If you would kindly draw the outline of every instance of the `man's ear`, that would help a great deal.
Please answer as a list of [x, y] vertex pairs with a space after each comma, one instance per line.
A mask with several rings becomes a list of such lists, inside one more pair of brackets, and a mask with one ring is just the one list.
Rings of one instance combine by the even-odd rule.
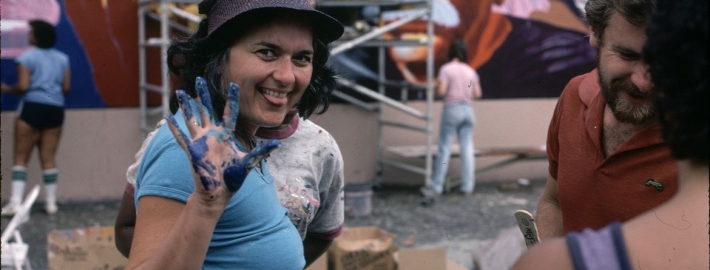
[[597, 39], [595, 34], [597, 29], [594, 27], [590, 26], [589, 29], [589, 41], [591, 46], [595, 48], [599, 48], [599, 42]]

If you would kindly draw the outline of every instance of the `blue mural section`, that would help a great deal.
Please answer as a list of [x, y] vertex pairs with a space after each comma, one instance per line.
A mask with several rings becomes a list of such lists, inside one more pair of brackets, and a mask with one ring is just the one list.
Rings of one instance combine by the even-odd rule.
[[[94, 80], [94, 72], [85, 50], [66, 12], [64, 2], [60, 0], [58, 0], [61, 10], [60, 20], [56, 26], [57, 36], [57, 41], [55, 48], [67, 54], [70, 58], [71, 72], [71, 79], [70, 92], [66, 99], [66, 108], [105, 108], [107, 105], [99, 93]], [[17, 68], [14, 59], [2, 59], [1, 66], [2, 70], [1, 75], [2, 82], [12, 86], [17, 83]], [[15, 110], [22, 96], [8, 94], [2, 94], [2, 110]]]

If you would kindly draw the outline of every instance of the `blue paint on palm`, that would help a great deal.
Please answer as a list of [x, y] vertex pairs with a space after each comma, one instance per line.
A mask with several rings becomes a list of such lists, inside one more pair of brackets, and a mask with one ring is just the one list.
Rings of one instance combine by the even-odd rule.
[[[203, 127], [199, 122], [203, 116], [211, 122], [205, 126], [210, 127], [203, 136], [192, 141], [178, 126], [177, 122], [172, 115], [166, 115], [166, 119], [176, 128], [181, 139], [187, 147], [193, 168], [205, 190], [213, 190], [221, 186], [221, 182], [216, 178], [221, 169], [224, 184], [230, 192], [236, 192], [243, 184], [248, 174], [263, 158], [280, 145], [279, 140], [269, 140], [261, 143], [241, 159], [237, 157], [239, 151], [237, 141], [234, 135], [239, 109], [239, 86], [231, 82], [228, 94], [227, 105], [224, 122], [219, 124], [215, 119], [210, 95], [206, 81], [198, 76], [195, 86], [201, 101], [200, 105], [183, 90], [178, 90], [176, 93], [185, 117], [187, 121], [198, 121], [198, 126]], [[211, 150], [219, 152], [214, 154], [221, 155], [224, 147], [228, 147], [233, 151], [234, 157], [230, 160], [225, 161], [217, 167], [206, 157]], [[206, 142], [211, 138], [215, 138], [219, 147], [211, 149]], [[217, 126], [222, 128], [211, 128]], [[186, 123], [190, 125], [195, 123]]]
[[[204, 136], [197, 139], [192, 143], [188, 145], [188, 150], [190, 154], [192, 161], [194, 171], [197, 172], [200, 177], [201, 182], [203, 186], [206, 190], [212, 190], [221, 185], [219, 181], [215, 177], [217, 174], [217, 170], [216, 166], [207, 160], [206, 155], [209, 150], [206, 141], [208, 137]], [[199, 172], [205, 172], [208, 174], [201, 173]]]

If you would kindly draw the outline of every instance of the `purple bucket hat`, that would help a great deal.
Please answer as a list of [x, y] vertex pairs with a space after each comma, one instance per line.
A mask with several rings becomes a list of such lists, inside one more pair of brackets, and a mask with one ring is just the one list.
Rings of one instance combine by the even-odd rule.
[[199, 12], [202, 14], [207, 14], [208, 26], [208, 36], [216, 30], [229, 21], [238, 17], [243, 14], [260, 9], [286, 9], [305, 12], [312, 15], [313, 30], [320, 39], [327, 43], [337, 40], [343, 33], [344, 29], [341, 23], [332, 17], [326, 14], [314, 9], [309, 5], [307, 0], [206, 0], [199, 4]]

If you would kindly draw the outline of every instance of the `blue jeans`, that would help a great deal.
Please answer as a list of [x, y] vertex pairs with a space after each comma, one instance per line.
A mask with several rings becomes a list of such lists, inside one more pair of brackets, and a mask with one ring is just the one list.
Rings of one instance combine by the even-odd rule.
[[473, 130], [475, 123], [475, 116], [471, 105], [463, 103], [458, 103], [444, 106], [440, 127], [438, 150], [431, 183], [429, 187], [437, 193], [441, 194], [443, 189], [444, 180], [448, 170], [448, 165], [451, 154], [451, 146], [455, 135], [458, 135], [460, 148], [461, 170], [461, 192], [468, 193], [474, 192], [475, 180], [474, 167], [475, 169], [473, 134]]

